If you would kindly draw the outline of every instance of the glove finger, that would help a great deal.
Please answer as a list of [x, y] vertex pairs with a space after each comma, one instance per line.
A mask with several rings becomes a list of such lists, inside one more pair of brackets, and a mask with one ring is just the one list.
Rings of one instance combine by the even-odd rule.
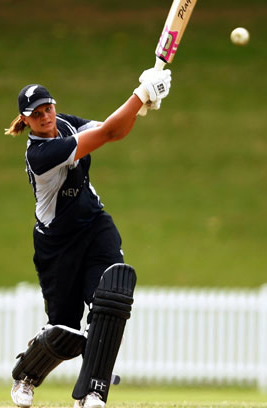
[[145, 80], [143, 79], [147, 76], [147, 72], [150, 70], [144, 70], [142, 74], [140, 75], [139, 80], [141, 82]]
[[167, 78], [169, 79], [164, 79], [163, 82], [167, 85], [165, 86], [170, 86], [171, 82], [171, 79]]
[[162, 79], [165, 83], [166, 82], [170, 83], [172, 81], [172, 77], [171, 76], [167, 76]]
[[[160, 109], [161, 101], [162, 100], [158, 98], [157, 100], [156, 98], [156, 101], [150, 104], [148, 108], [150, 110], [156, 110]], [[147, 103], [145, 106], [147, 107]]]
[[146, 116], [148, 108], [147, 109], [146, 105], [143, 105], [138, 112], [137, 115], [144, 116]]
[[169, 89], [171, 88], [171, 82], [166, 82], [168, 83], [164, 83], [166, 84], [166, 88]]
[[169, 82], [166, 83], [166, 88], [169, 89], [170, 89], [171, 85], [171, 83]]
[[167, 82], [171, 81], [171, 71], [170, 69], [162, 70], [156, 70], [155, 68], [151, 68], [144, 71], [139, 78], [139, 83], [146, 82], [163, 81], [167, 81]]
[[157, 71], [155, 73], [155, 77], [156, 77], [160, 80], [166, 80], [167, 78], [171, 78], [171, 72], [168, 68], [167, 70]]
[[143, 72], [139, 78], [139, 82], [141, 83], [145, 81], [150, 81], [153, 75], [154, 75], [155, 69], [156, 68], [152, 68], [148, 69]]
[[171, 86], [171, 82], [168, 82], [164, 81], [165, 82], [165, 86], [168, 90]]
[[166, 69], [162, 71], [165, 75], [165, 77], [171, 77], [171, 70], [170, 69]]
[[155, 110], [159, 110], [161, 105], [162, 100], [160, 99], [158, 99], [158, 100], [154, 102], [153, 110], [154, 109]]

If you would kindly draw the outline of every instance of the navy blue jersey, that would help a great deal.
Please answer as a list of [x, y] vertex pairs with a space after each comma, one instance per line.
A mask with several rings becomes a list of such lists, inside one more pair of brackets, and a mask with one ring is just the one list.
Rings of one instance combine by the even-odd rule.
[[103, 205], [90, 182], [89, 171], [92, 156], [88, 155], [79, 160], [74, 160], [77, 147], [78, 137], [78, 133], [86, 129], [96, 126], [97, 122], [82, 119], [75, 116], [63, 114], [57, 114], [57, 126], [59, 133], [58, 137], [54, 138], [45, 138], [39, 137], [29, 134], [26, 153], [26, 168], [34, 193], [36, 201], [36, 209], [35, 214], [37, 222], [36, 228], [40, 232], [50, 235], [58, 235], [77, 230], [81, 227], [88, 225], [101, 210]]

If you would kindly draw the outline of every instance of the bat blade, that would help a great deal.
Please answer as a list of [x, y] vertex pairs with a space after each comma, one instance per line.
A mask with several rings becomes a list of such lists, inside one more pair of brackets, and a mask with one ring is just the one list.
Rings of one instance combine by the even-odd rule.
[[[173, 0], [169, 13], [167, 18], [161, 35], [155, 51], [156, 57], [155, 69], [159, 70], [163, 70], [165, 65], [172, 62], [182, 38], [194, 8], [196, 4], [197, 0]], [[138, 114], [142, 116], [146, 116], [148, 107], [149, 106], [143, 105], [139, 111]]]
[[174, 0], [172, 4], [167, 18], [159, 41], [157, 45], [155, 53], [157, 57], [165, 63], [171, 63], [175, 55], [182, 38], [185, 30], [190, 18], [197, 1], [198, 0]]

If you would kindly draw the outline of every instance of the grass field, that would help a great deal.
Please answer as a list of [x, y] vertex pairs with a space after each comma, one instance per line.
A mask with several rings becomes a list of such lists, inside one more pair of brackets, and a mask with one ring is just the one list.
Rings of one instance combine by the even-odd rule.
[[[255, 287], [266, 282], [267, 214], [266, 210], [267, 196], [267, 74], [267, 9], [266, 0], [223, 0], [199, 0], [181, 46], [172, 66], [173, 82], [170, 95], [159, 111], [139, 119], [133, 132], [124, 141], [107, 145], [93, 154], [91, 181], [120, 229], [127, 261], [136, 267], [139, 285]], [[128, 97], [136, 86], [141, 72], [154, 64], [154, 50], [171, 1], [154, 0], [127, 2], [120, 0], [47, 0], [41, 4], [31, 0], [2, 0], [0, 10], [0, 45], [1, 49], [0, 74], [0, 126], [3, 131], [17, 114], [17, 93], [26, 84], [39, 82], [47, 86], [57, 101], [57, 111], [103, 120]], [[2, 135], [0, 154], [0, 247], [1, 263], [0, 286], [14, 286], [20, 281], [37, 282], [32, 260], [32, 229], [34, 222], [34, 200], [24, 169], [25, 135], [15, 139]], [[108, 407], [113, 408], [179, 407], [188, 408], [267, 408], [267, 395], [252, 389], [221, 388], [127, 387], [122, 385], [111, 389]], [[35, 405], [39, 407], [72, 407], [71, 386], [62, 384], [45, 384], [36, 391]], [[229, 41], [230, 31], [237, 26], [246, 26], [251, 32], [251, 41], [246, 48], [235, 48]], [[0, 408], [11, 406], [9, 385], [0, 384]]]
[[[124, 141], [108, 145], [93, 154], [92, 182], [121, 231], [127, 262], [133, 264], [138, 272], [138, 285], [185, 286], [258, 286], [266, 281], [267, 218], [266, 213], [267, 191], [267, 125], [266, 121], [267, 59], [266, 2], [218, 2], [203, 0], [198, 3], [178, 54], [172, 66], [173, 84], [170, 96], [164, 103], [161, 110], [139, 119], [131, 135]], [[5, 0], [0, 12], [0, 43], [3, 57], [0, 66], [0, 125], [3, 130], [17, 114], [17, 92], [27, 83], [40, 82], [49, 87], [57, 101], [57, 110], [90, 118], [102, 120], [121, 104], [131, 93], [142, 70], [154, 64], [154, 50], [169, 4], [156, 1], [129, 3], [101, 1], [97, 4], [79, 1], [49, 1], [41, 8], [29, 0], [25, 8], [24, 2]], [[34, 202], [24, 169], [24, 154], [26, 139], [25, 135], [16, 139], [2, 135], [0, 158], [0, 184], [1, 188], [0, 233], [1, 265], [0, 286], [11, 286], [22, 280], [37, 282], [32, 260], [32, 227], [34, 223]], [[245, 25], [251, 31], [251, 43], [245, 48], [234, 47], [229, 40], [229, 32], [237, 25]]]
[[[208, 407], [213, 408], [219, 407], [224, 408], [267, 408], [267, 395], [253, 389], [231, 388], [183, 388], [172, 386], [125, 386], [111, 387], [108, 403], [109, 408], [121, 407], [126, 408], [144, 408], [157, 407], [170, 408], [172, 407], [195, 408], [199, 407], [204, 408]], [[71, 396], [72, 386], [64, 384], [43, 384], [35, 393], [35, 406], [42, 407], [70, 407], [74, 404]], [[1, 385], [0, 398], [1, 407], [12, 405], [9, 397], [10, 389], [7, 385]]]

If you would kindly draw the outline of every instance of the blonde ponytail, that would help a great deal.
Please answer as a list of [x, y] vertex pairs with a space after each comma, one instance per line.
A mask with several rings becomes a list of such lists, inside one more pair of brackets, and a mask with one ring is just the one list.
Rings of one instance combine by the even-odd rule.
[[11, 122], [9, 129], [5, 129], [5, 135], [9, 135], [16, 136], [24, 131], [27, 126], [23, 121], [20, 114]]

